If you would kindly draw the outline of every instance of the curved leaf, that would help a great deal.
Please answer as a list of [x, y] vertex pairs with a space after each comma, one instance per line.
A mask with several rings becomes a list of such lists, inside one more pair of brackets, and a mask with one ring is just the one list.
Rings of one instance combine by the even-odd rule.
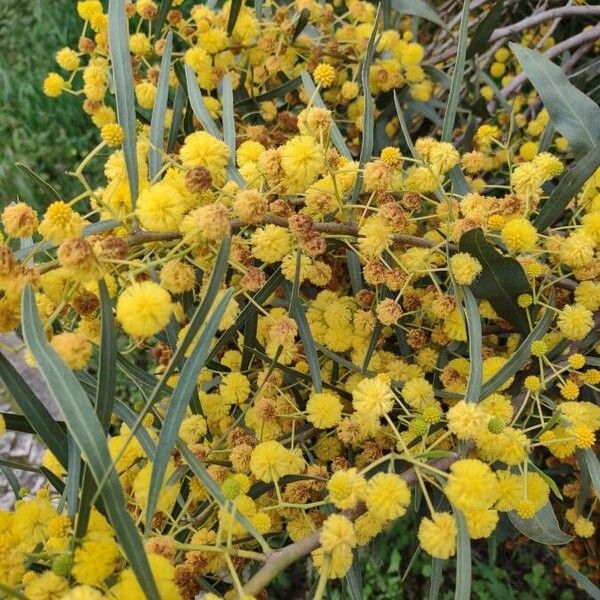
[[[555, 315], [553, 310], [547, 309], [543, 315], [527, 337], [523, 341], [507, 362], [489, 379], [482, 385], [480, 396], [480, 400], [485, 398], [497, 390], [526, 364], [531, 355], [531, 344], [535, 341], [539, 340], [546, 334], [552, 323]], [[554, 296], [552, 296], [549, 301], [550, 306], [554, 306]]]
[[455, 600], [469, 600], [471, 596], [471, 572], [472, 568], [471, 557], [471, 542], [466, 521], [461, 511], [453, 507], [453, 511], [457, 526], [456, 572], [456, 577]]
[[125, 554], [146, 596], [152, 600], [160, 600], [138, 530], [126, 507], [125, 497], [108, 451], [105, 434], [89, 400], [74, 374], [59, 357], [47, 341], [38, 315], [33, 288], [29, 283], [24, 289], [22, 307], [22, 324], [25, 340], [34, 357], [56, 403], [61, 411], [69, 432], [79, 448], [97, 483], [105, 481], [100, 491], [110, 520]]
[[231, 36], [235, 27], [239, 14], [244, 3], [244, 0], [232, 0], [230, 4], [230, 10], [227, 25], [227, 32], [228, 36]]
[[169, 93], [169, 73], [173, 41], [172, 42], [173, 34], [169, 32], [166, 38], [161, 62], [159, 78], [154, 106], [152, 111], [150, 135], [149, 164], [149, 177], [152, 182], [159, 173], [162, 166], [162, 153], [163, 149], [165, 117], [167, 109]]
[[525, 310], [518, 306], [517, 299], [520, 294], [531, 293], [531, 288], [521, 265], [513, 258], [502, 256], [491, 243], [487, 241], [481, 229], [471, 229], [461, 236], [459, 243], [459, 251], [469, 253], [479, 261], [483, 268], [481, 273], [469, 287], [476, 298], [488, 300], [498, 315], [512, 324], [518, 332], [524, 335], [528, 335], [530, 330], [529, 324]]
[[230, 288], [223, 296], [201, 333], [194, 349], [184, 365], [179, 378], [171, 396], [166, 415], [160, 433], [153, 465], [147, 503], [146, 522], [150, 523], [153, 518], [166, 471], [173, 447], [176, 442], [181, 422], [185, 414], [185, 410], [195, 389], [199, 372], [207, 360], [212, 342], [225, 311], [233, 295], [233, 289]]
[[590, 98], [569, 82], [567, 77], [561, 68], [553, 63], [538, 52], [515, 43], [509, 43], [510, 47], [541, 98], [555, 128], [568, 139], [574, 150], [580, 154], [589, 151], [600, 143], [600, 107]]
[[434, 23], [447, 30], [447, 25], [440, 17], [432, 6], [425, 0], [391, 0], [391, 6], [397, 11], [402, 14], [406, 14], [419, 17]]
[[109, 0], [108, 13], [108, 29], [109, 45], [115, 93], [118, 121], [125, 134], [125, 138], [122, 146], [124, 155], [131, 197], [132, 207], [134, 210], [139, 189], [139, 181], [136, 146], [136, 115], [133, 72], [129, 50], [129, 40], [128, 21], [125, 10], [125, 3], [121, 0]]
[[530, 519], [524, 519], [519, 516], [513, 511], [507, 513], [510, 520], [517, 530], [527, 537], [539, 543], [547, 545], [563, 545], [569, 543], [573, 537], [561, 531], [551, 504], [549, 502]]
[[469, 374], [465, 397], [465, 402], [478, 402], [480, 398], [483, 376], [482, 347], [483, 349], [481, 321], [478, 305], [472, 293], [468, 288], [463, 286], [462, 289], [464, 296], [464, 312], [467, 326], [468, 336], [469, 358]]
[[594, 600], [600, 600], [600, 589], [590, 580], [576, 569], [566, 562], [563, 562], [562, 566], [566, 573], [573, 577], [578, 586], [583, 590]]

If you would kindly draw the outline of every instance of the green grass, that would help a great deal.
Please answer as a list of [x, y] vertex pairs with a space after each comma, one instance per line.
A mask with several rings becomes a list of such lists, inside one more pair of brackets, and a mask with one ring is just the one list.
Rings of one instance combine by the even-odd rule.
[[2, 142], [0, 156], [0, 207], [18, 198], [40, 209], [51, 199], [42, 187], [15, 166], [15, 162], [23, 162], [44, 179], [50, 182], [66, 199], [80, 191], [78, 183], [64, 172], [75, 168], [80, 157], [94, 145], [98, 133], [81, 109], [81, 98], [66, 94], [57, 99], [46, 98], [41, 91], [42, 83], [48, 71], [58, 70], [54, 57], [56, 51], [63, 46], [76, 44], [80, 31], [81, 23], [76, 13], [73, 0], [30, 0], [23, 2], [0, 0], [0, 35], [2, 50], [0, 54], [0, 138]]

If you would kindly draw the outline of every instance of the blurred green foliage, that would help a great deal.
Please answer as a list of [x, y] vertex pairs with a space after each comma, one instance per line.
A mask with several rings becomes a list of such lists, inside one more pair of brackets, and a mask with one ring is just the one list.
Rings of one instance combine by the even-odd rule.
[[15, 162], [22, 162], [55, 187], [66, 198], [81, 192], [79, 184], [65, 172], [74, 169], [81, 156], [94, 145], [98, 135], [87, 116], [81, 109], [81, 99], [67, 93], [57, 99], [47, 98], [42, 91], [42, 83], [48, 71], [59, 70], [54, 60], [55, 51], [78, 39], [81, 24], [73, 7], [73, 0], [28, 0], [22, 3], [11, 0], [0, 0], [0, 138], [1, 142], [0, 161], [0, 208], [19, 197], [39, 209], [50, 201], [48, 193], [27, 175], [15, 166]]

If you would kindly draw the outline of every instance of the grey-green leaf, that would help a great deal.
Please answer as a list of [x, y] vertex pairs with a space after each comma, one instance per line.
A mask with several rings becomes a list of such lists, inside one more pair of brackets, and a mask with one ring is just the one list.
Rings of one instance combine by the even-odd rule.
[[210, 318], [206, 323], [191, 354], [184, 365], [169, 402], [167, 412], [160, 433], [153, 466], [148, 496], [146, 522], [150, 523], [153, 518], [169, 460], [172, 452], [185, 411], [196, 385], [198, 375], [207, 358], [219, 324], [233, 295], [233, 290], [229, 289], [223, 296]]
[[173, 33], [169, 32], [165, 40], [163, 55], [161, 62], [159, 78], [154, 106], [152, 111], [150, 137], [149, 162], [149, 176], [151, 181], [154, 181], [162, 166], [162, 155], [163, 149], [165, 117], [167, 109], [169, 93], [169, 73], [173, 41], [172, 43]]
[[465, 396], [465, 402], [478, 402], [480, 398], [483, 377], [482, 348], [482, 333], [481, 320], [478, 306], [475, 298], [469, 288], [463, 286], [462, 289], [464, 297], [464, 313], [467, 326], [468, 337], [469, 357], [470, 361], [469, 376]]
[[508, 513], [508, 517], [517, 530], [527, 537], [539, 543], [547, 545], [563, 545], [569, 543], [573, 538], [569, 535], [563, 532], [560, 528], [552, 507], [549, 502], [530, 519], [522, 519], [516, 512], [512, 511]]
[[440, 17], [432, 6], [425, 0], [391, 0], [391, 4], [394, 9], [400, 13], [420, 17], [436, 24], [445, 29], [447, 29], [447, 25]]
[[600, 600], [600, 589], [589, 579], [565, 561], [562, 566], [566, 573], [573, 577], [578, 586], [583, 590], [594, 600]]
[[600, 143], [600, 107], [590, 98], [569, 82], [567, 77], [561, 68], [553, 63], [538, 52], [511, 42], [510, 47], [541, 98], [555, 128], [568, 139], [574, 150], [578, 153], [588, 152]]
[[577, 450], [576, 454], [580, 465], [584, 465], [588, 473], [591, 482], [598, 496], [600, 496], [600, 463], [596, 454], [590, 449], [586, 449], [582, 450]]
[[488, 300], [498, 315], [512, 324], [518, 332], [525, 336], [529, 334], [530, 329], [525, 310], [518, 306], [517, 299], [519, 295], [532, 292], [530, 286], [522, 267], [515, 259], [501, 255], [493, 245], [487, 241], [481, 229], [471, 229], [461, 236], [459, 243], [459, 251], [469, 253], [479, 261], [483, 268], [481, 273], [470, 286], [471, 290], [476, 298]]
[[129, 50], [129, 40], [128, 21], [125, 10], [125, 3], [121, 0], [109, 0], [108, 15], [109, 24], [108, 29], [109, 44], [112, 70], [115, 89], [115, 93], [118, 121], [125, 134], [123, 149], [132, 203], [132, 207], [135, 208], [139, 187], [139, 180], [137, 159], [136, 124], [136, 108], [135, 104], [133, 72]]
[[110, 520], [125, 554], [146, 596], [152, 600], [160, 599], [148, 562], [138, 530], [126, 507], [125, 497], [118, 477], [112, 463], [102, 427], [85, 392], [72, 372], [59, 357], [49, 344], [46, 338], [39, 318], [32, 285], [27, 285], [23, 291], [22, 312], [22, 324], [25, 340], [34, 357], [56, 403], [61, 411], [69, 432], [77, 444], [97, 483], [105, 482], [100, 491]]
[[[482, 385], [480, 396], [481, 401], [497, 390], [523, 367], [531, 357], [531, 344], [535, 341], [539, 340], [546, 334], [552, 323], [555, 315], [554, 311], [550, 309], [546, 309], [543, 315], [527, 337], [523, 341], [507, 362], [489, 379]], [[553, 295], [549, 300], [549, 305], [553, 307], [555, 303]]]
[[453, 507], [453, 511], [457, 526], [456, 574], [455, 600], [469, 600], [471, 596], [471, 572], [472, 568], [471, 557], [471, 542], [466, 521], [461, 511]]

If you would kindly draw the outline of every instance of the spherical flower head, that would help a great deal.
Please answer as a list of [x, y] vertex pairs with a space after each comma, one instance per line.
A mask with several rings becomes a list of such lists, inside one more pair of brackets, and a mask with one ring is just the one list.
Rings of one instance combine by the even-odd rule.
[[464, 511], [464, 516], [467, 523], [470, 539], [477, 539], [488, 538], [494, 531], [498, 522], [498, 511], [489, 509], [473, 509]]
[[50, 342], [52, 347], [66, 364], [73, 370], [80, 370], [85, 368], [89, 361], [93, 347], [86, 337], [81, 334], [74, 332], [64, 332], [54, 336]]
[[427, 380], [422, 377], [417, 377], [407, 380], [402, 389], [402, 397], [410, 406], [416, 409], [422, 410], [427, 406], [434, 402], [434, 391], [432, 386]]
[[443, 175], [459, 163], [460, 156], [458, 152], [450, 142], [435, 142], [432, 146], [429, 153], [428, 160], [431, 163], [432, 169], [437, 175]]
[[252, 224], [259, 223], [265, 216], [268, 210], [268, 204], [266, 198], [257, 190], [242, 190], [237, 193], [232, 206], [235, 216], [239, 218], [244, 224]]
[[241, 404], [249, 397], [251, 389], [250, 383], [247, 377], [239, 372], [236, 371], [229, 373], [222, 378], [219, 392], [222, 399], [229, 404]]
[[531, 343], [531, 354], [536, 357], [541, 357], [545, 355], [549, 350], [547, 342], [544, 340], [536, 340]]
[[51, 71], [47, 76], [43, 83], [43, 91], [46, 96], [51, 97], [57, 97], [61, 95], [67, 84], [65, 80], [57, 73]]
[[84, 20], [89, 21], [95, 14], [103, 12], [103, 9], [101, 0], [82, 0], [77, 2], [77, 12], [80, 17]]
[[129, 49], [132, 54], [140, 56], [144, 56], [150, 54], [152, 51], [152, 46], [150, 40], [146, 34], [142, 33], [136, 33], [129, 36]]
[[548, 152], [543, 152], [534, 157], [533, 160], [534, 164], [539, 167], [548, 178], [553, 178], [561, 175], [564, 170], [564, 166], [559, 158]]
[[383, 325], [388, 326], [396, 325], [401, 317], [402, 315], [402, 309], [399, 303], [390, 298], [386, 298], [377, 305], [376, 310], [377, 317]]
[[251, 237], [252, 251], [252, 255], [259, 260], [267, 264], [281, 261], [285, 255], [292, 251], [294, 247], [293, 239], [288, 229], [272, 224], [268, 224], [263, 227], [255, 230]]
[[533, 299], [531, 295], [529, 294], [520, 294], [517, 299], [517, 301], [518, 305], [522, 308], [527, 308], [533, 304]]
[[325, 89], [331, 87], [335, 81], [336, 77], [336, 72], [334, 67], [326, 63], [319, 63], [315, 69], [313, 73], [313, 77], [316, 83]]
[[571, 340], [581, 340], [589, 334], [594, 325], [594, 321], [592, 312], [581, 304], [576, 304], [572, 305], [566, 305], [561, 312], [558, 318], [557, 323], [559, 330], [564, 337]]
[[394, 394], [387, 382], [382, 378], [378, 376], [373, 378], [365, 378], [356, 386], [352, 392], [353, 400], [353, 406], [357, 412], [362, 413], [370, 414], [376, 417], [380, 417], [386, 414], [392, 409], [394, 401]]
[[143, 81], [135, 85], [135, 94], [138, 104], [143, 108], [149, 110], [153, 108], [157, 90], [156, 86], [152, 83], [148, 81]]
[[307, 420], [319, 429], [326, 429], [337, 426], [341, 422], [342, 414], [342, 406], [338, 397], [334, 394], [330, 392], [312, 393], [306, 405]]
[[341, 470], [334, 472], [327, 484], [327, 489], [329, 493], [329, 499], [339, 510], [345, 510], [354, 508], [364, 498], [367, 488], [367, 482], [358, 472], [356, 468], [352, 468], [347, 470]]
[[538, 237], [538, 233], [534, 226], [526, 219], [522, 217], [516, 217], [505, 224], [501, 231], [502, 238], [510, 252], [521, 252], [534, 251]]
[[185, 200], [175, 187], [165, 181], [162, 181], [143, 190], [139, 196], [136, 209], [136, 213], [142, 226], [146, 229], [150, 231], [162, 232], [176, 229], [182, 219], [187, 208], [187, 204]]
[[67, 47], [65, 47], [58, 51], [56, 55], [56, 60], [58, 65], [62, 68], [68, 71], [73, 71], [77, 69], [79, 65], [79, 57], [75, 51]]
[[99, 590], [91, 586], [87, 585], [77, 586], [68, 591], [63, 597], [62, 595], [62, 600], [102, 600], [106, 597]]
[[301, 454], [298, 450], [292, 451], [286, 448], [277, 441], [271, 440], [260, 444], [253, 449], [250, 459], [250, 469], [253, 475], [258, 479], [267, 483], [277, 480], [286, 475], [299, 474], [304, 470], [304, 461]]
[[457, 284], [462, 285], [470, 285], [481, 272], [482, 267], [479, 261], [474, 257], [467, 253], [462, 253], [454, 254], [450, 259], [450, 265], [451, 271]]
[[570, 428], [569, 432], [575, 439], [575, 444], [577, 448], [582, 449], [587, 449], [592, 447], [595, 443], [595, 435], [592, 429], [586, 425], [582, 424]]
[[38, 228], [39, 233], [46, 239], [56, 244], [59, 244], [66, 239], [80, 237], [83, 230], [84, 221], [80, 215], [76, 213], [64, 202], [59, 200], [52, 203], [48, 208]]
[[393, 229], [387, 220], [378, 215], [374, 215], [367, 218], [359, 228], [359, 238], [358, 243], [361, 254], [366, 258], [375, 258], [381, 255], [381, 253], [388, 249], [392, 241]]
[[463, 459], [454, 463], [451, 467], [451, 472], [445, 487], [444, 491], [449, 501], [463, 511], [470, 510], [486, 509], [492, 507], [498, 496], [498, 480], [487, 464], [477, 459]]
[[590, 538], [594, 535], [595, 531], [595, 527], [594, 523], [590, 520], [583, 517], [584, 516], [579, 516], [574, 524], [574, 529], [577, 536], [584, 538]]
[[17, 238], [22, 237], [27, 237], [33, 235], [38, 225], [38, 220], [36, 212], [29, 206], [22, 202], [9, 204], [2, 212], [1, 221], [5, 232], [8, 236]]
[[477, 404], [461, 400], [454, 405], [447, 413], [448, 425], [448, 429], [453, 433], [461, 440], [474, 439], [486, 428], [489, 420], [489, 415]]
[[572, 233], [567, 237], [560, 240], [559, 251], [558, 255], [560, 262], [572, 268], [579, 268], [584, 267], [594, 260], [595, 246], [595, 240], [584, 230], [579, 230]]
[[207, 430], [207, 423], [205, 418], [201, 415], [196, 414], [188, 417], [182, 420], [179, 430], [179, 437], [189, 446], [199, 442], [206, 434]]
[[46, 571], [29, 582], [28, 582], [24, 589], [24, 594], [29, 598], [60, 598], [68, 591], [69, 587], [68, 581], [64, 578], [57, 575], [51, 571]]
[[78, 583], [92, 586], [101, 584], [107, 577], [113, 573], [121, 558], [118, 546], [112, 536], [106, 533], [98, 531], [89, 531], [74, 552], [74, 564], [70, 574]]
[[559, 384], [559, 388], [561, 396], [567, 400], [576, 400], [579, 395], [579, 387], [576, 382], [571, 379], [567, 379], [563, 384]]
[[341, 546], [352, 548], [356, 545], [356, 538], [352, 522], [346, 517], [340, 514], [333, 514], [326, 519], [322, 528], [319, 539], [322, 547], [326, 552], [330, 552]]
[[582, 227], [583, 231], [593, 239], [596, 244], [600, 244], [600, 210], [596, 210], [596, 211], [585, 214], [582, 219]]
[[406, 482], [398, 475], [391, 473], [377, 473], [368, 483], [368, 487], [365, 498], [365, 502], [368, 510], [375, 518], [382, 522], [398, 518], [404, 515], [411, 498], [410, 490]]
[[443, 559], [447, 559], [455, 555], [456, 549], [456, 545], [457, 529], [455, 519], [450, 513], [442, 512], [433, 512], [430, 518], [424, 517], [419, 525], [418, 534], [418, 540], [424, 550], [434, 558]]
[[171, 260], [164, 264], [160, 272], [160, 282], [162, 286], [171, 293], [178, 294], [193, 290], [196, 284], [196, 276], [193, 266], [178, 260]]
[[222, 185], [225, 181], [225, 171], [227, 163], [229, 159], [229, 148], [227, 144], [204, 131], [198, 131], [187, 136], [183, 145], [180, 150], [180, 156], [183, 166], [187, 168], [202, 166], [209, 170], [216, 185]]
[[136, 337], [149, 337], [159, 332], [167, 325], [172, 311], [171, 300], [169, 293], [159, 285], [151, 281], [145, 281], [132, 284], [121, 293], [117, 302], [116, 315], [126, 333]]
[[[352, 564], [353, 558], [353, 553], [351, 548], [346, 545], [342, 545], [331, 552], [329, 559], [327, 575], [327, 579], [335, 579], [343, 577], [347, 574]], [[324, 571], [324, 567], [325, 563], [324, 558], [325, 550], [320, 547], [311, 553], [314, 565], [321, 576]]]
[[526, 377], [524, 383], [524, 387], [529, 391], [533, 393], [539, 392], [541, 389], [541, 381], [539, 377], [532, 375]]
[[395, 147], [389, 146], [382, 149], [380, 155], [381, 160], [385, 163], [395, 168], [401, 168], [403, 160], [400, 150]]
[[325, 167], [325, 159], [323, 151], [321, 147], [312, 136], [306, 135], [292, 137], [280, 150], [281, 166], [285, 175], [285, 182], [290, 192], [305, 192], [309, 186], [314, 183]]
[[125, 138], [125, 134], [123, 129], [118, 124], [114, 123], [109, 123], [111, 124], [104, 125], [101, 130], [101, 136], [104, 142], [110, 147], [115, 147], [120, 146], [123, 142]]
[[591, 311], [597, 311], [600, 307], [600, 283], [596, 283], [588, 280], [579, 283], [575, 291], [575, 300], [577, 304], [581, 304]]

